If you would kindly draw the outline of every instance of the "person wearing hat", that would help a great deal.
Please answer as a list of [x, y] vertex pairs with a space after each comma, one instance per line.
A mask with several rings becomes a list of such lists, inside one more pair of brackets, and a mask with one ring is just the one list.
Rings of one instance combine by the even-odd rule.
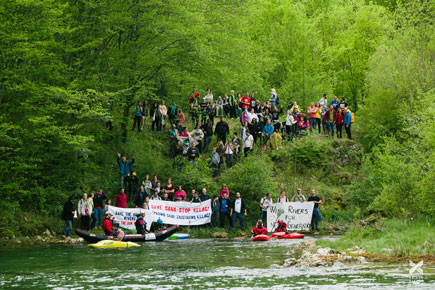
[[114, 221], [112, 225], [112, 230], [113, 228], [112, 236], [111, 234], [112, 239], [114, 239], [118, 241], [122, 241], [123, 240], [125, 235], [123, 231], [119, 228], [119, 223]]
[[136, 228], [137, 234], [144, 235], [145, 235], [147, 231], [146, 228], [147, 228], [145, 218], [146, 212], [143, 208], [135, 222], [135, 226]]
[[297, 193], [292, 197], [291, 201], [294, 202], [298, 202], [296, 201], [302, 202], [306, 201], [305, 197], [302, 193], [302, 191], [299, 187], [297, 190]]
[[111, 236], [113, 232], [112, 227], [112, 214], [110, 212], [106, 212], [106, 217], [104, 221], [103, 220], [103, 225], [102, 227], [106, 235]]

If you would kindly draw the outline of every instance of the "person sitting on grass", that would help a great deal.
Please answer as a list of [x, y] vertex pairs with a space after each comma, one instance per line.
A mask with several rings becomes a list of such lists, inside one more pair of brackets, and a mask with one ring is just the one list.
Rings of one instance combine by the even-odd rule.
[[256, 227], [252, 229], [251, 233], [253, 237], [257, 236], [258, 235], [267, 235], [267, 230], [264, 226], [263, 228], [263, 221], [258, 219]]

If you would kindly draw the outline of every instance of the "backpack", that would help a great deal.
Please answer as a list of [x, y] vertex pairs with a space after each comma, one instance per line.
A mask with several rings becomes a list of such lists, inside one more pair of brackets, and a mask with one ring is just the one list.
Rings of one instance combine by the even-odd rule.
[[278, 95], [276, 95], [276, 105], [279, 105], [280, 104], [280, 100]]
[[355, 115], [352, 111], [351, 113], [351, 123], [354, 123], [355, 119]]

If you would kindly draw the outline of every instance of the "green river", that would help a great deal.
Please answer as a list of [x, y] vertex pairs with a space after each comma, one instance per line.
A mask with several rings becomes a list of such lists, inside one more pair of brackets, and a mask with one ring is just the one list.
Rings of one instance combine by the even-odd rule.
[[283, 262], [289, 249], [301, 240], [274, 240], [254, 243], [247, 239], [235, 240], [189, 239], [184, 240], [144, 243], [141, 247], [117, 249], [91, 249], [86, 244], [74, 245], [60, 245], [41, 247], [18, 247], [0, 248], [0, 289], [178, 289], [319, 289], [349, 289], [372, 288], [395, 289], [435, 289], [435, 266], [423, 266], [423, 274], [416, 277], [409, 277], [410, 265], [390, 265], [368, 264], [322, 267], [282, 267]]

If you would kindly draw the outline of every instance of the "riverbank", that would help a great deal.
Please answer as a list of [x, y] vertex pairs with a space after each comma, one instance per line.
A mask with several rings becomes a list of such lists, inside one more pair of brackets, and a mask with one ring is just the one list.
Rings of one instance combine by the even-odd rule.
[[335, 241], [321, 240], [317, 241], [317, 246], [327, 248], [340, 253], [344, 252], [348, 254], [352, 252], [352, 249], [359, 249], [358, 255], [366, 258], [371, 261], [377, 262], [396, 263], [406, 262], [409, 260], [418, 261], [422, 260], [426, 264], [435, 264], [435, 231], [434, 226], [435, 222], [434, 218], [400, 219], [384, 219], [379, 217], [376, 221], [371, 224], [365, 224], [361, 222], [356, 223], [343, 237]]

